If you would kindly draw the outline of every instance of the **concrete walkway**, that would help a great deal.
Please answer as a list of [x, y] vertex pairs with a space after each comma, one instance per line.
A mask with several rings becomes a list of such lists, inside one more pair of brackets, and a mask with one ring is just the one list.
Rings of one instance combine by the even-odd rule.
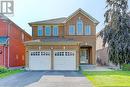
[[83, 71], [114, 71], [108, 67], [99, 67], [97, 66], [93, 68], [88, 68], [85, 70]]
[[[82, 71], [113, 71], [113, 70], [118, 68], [119, 67], [114, 67], [106, 66], [102, 66], [90, 65], [83, 65], [81, 66], [80, 66]], [[112, 70], [112, 68], [113, 68], [113, 69]]]
[[0, 80], [0, 87], [93, 87], [90, 81], [85, 77], [80, 73], [82, 72], [66, 71], [27, 71], [29, 72], [25, 72], [14, 75], [7, 78], [1, 79]]
[[84, 77], [71, 77], [57, 76], [43, 76], [39, 81], [28, 86], [25, 87], [92, 87], [91, 83]]

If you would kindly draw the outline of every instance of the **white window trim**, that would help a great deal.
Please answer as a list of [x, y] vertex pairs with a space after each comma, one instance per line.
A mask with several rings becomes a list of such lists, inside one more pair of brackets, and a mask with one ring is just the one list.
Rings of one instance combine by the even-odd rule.
[[[53, 28], [53, 36], [59, 36], [59, 29], [58, 25], [54, 25]], [[54, 32], [54, 27], [57, 27], [58, 31], [57, 30], [58, 35], [55, 35]]]
[[[91, 27], [89, 24], [85, 26], [85, 35], [91, 35]], [[90, 32], [88, 33], [86, 33], [87, 26], [89, 26], [90, 28]]]
[[[46, 25], [45, 28], [45, 36], [51, 36], [51, 26], [50, 25]], [[46, 27], [49, 27], [50, 29], [50, 35], [46, 35]]]
[[[76, 34], [79, 35], [83, 35], [83, 25], [84, 25], [82, 20], [80, 18], [79, 20], [77, 20], [76, 27], [76, 31], [77, 29]], [[80, 19], [82, 21], [82, 34], [79, 34], [78, 29], [78, 22]]]
[[[75, 35], [76, 31], [75, 29], [75, 25], [69, 25], [69, 35]], [[70, 31], [70, 27], [73, 27], [74, 29], [74, 34], [71, 34]]]

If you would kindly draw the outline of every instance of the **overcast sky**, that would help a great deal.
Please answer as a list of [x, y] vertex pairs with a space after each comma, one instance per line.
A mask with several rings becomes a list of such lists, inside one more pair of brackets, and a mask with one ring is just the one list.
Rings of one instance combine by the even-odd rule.
[[[105, 7], [106, 3], [104, 2], [107, 0], [14, 0], [14, 15], [8, 17], [11, 19], [18, 25], [30, 34], [31, 34], [31, 29], [29, 25], [28, 24], [29, 22], [40, 21], [42, 20], [55, 18], [62, 17], [66, 17], [73, 13], [75, 11], [79, 8], [83, 9], [84, 10], [99, 21], [100, 23], [97, 27], [97, 32], [98, 32], [103, 28], [104, 24], [103, 25], [104, 20], [104, 16], [103, 16], [105, 11]], [[130, 7], [130, 3], [129, 1], [129, 5]]]

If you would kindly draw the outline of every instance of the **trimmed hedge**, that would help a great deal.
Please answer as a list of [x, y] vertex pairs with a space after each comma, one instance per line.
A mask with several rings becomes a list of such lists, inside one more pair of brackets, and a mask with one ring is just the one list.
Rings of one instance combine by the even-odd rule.
[[0, 74], [3, 73], [7, 72], [9, 70], [7, 68], [0, 66]]
[[122, 66], [122, 70], [129, 71], [130, 71], [130, 64], [125, 64]]

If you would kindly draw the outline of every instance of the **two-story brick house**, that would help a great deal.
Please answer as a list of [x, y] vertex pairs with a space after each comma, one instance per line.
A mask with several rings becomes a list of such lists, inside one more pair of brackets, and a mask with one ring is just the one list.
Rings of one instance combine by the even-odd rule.
[[10, 67], [25, 66], [25, 49], [24, 42], [30, 40], [31, 40], [31, 36], [22, 29], [12, 21], [8, 18], [5, 16], [1, 14], [0, 15], [0, 66]]
[[81, 9], [76, 10], [74, 13], [67, 17], [53, 19], [40, 21], [34, 22], [29, 23], [29, 24], [32, 28], [32, 37], [33, 39], [34, 40], [25, 42], [26, 48], [26, 68], [32, 70], [78, 70], [80, 64], [95, 64], [96, 62], [96, 27], [99, 22], [94, 18], [91, 16], [86, 12]]

